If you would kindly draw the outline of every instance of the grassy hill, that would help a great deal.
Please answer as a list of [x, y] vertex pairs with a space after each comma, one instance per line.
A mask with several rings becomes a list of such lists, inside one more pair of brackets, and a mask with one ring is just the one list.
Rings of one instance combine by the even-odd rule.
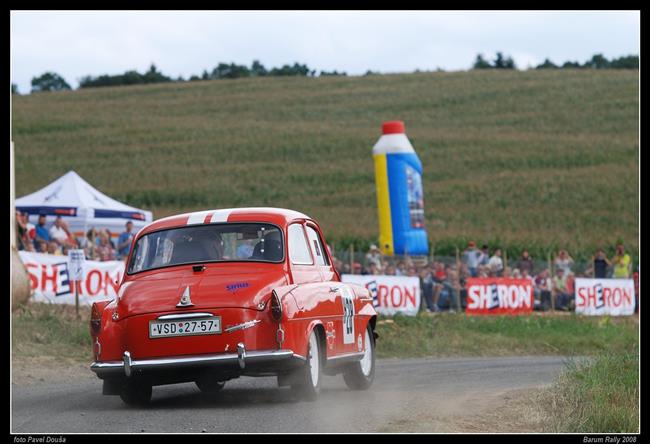
[[159, 217], [183, 211], [222, 207], [267, 205], [299, 209], [320, 221], [331, 240], [373, 241], [378, 233], [371, 148], [379, 136], [382, 120], [405, 120], [407, 134], [422, 159], [427, 228], [438, 253], [469, 239], [497, 242], [515, 251], [526, 245], [540, 252], [566, 246], [574, 256], [586, 256], [598, 245], [608, 246], [621, 238], [630, 249], [638, 251], [639, 189], [639, 71], [577, 70], [550, 70], [530, 72], [477, 71], [356, 77], [304, 78], [262, 78], [96, 89], [13, 97], [13, 137], [16, 149], [16, 196], [33, 192], [72, 168], [102, 191], [129, 204], [150, 209]]

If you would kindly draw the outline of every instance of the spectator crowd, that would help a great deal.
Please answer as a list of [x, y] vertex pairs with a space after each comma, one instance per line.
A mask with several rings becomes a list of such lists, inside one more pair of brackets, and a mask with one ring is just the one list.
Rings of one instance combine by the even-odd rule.
[[464, 309], [467, 294], [466, 289], [467, 278], [485, 278], [496, 277], [526, 279], [531, 281], [534, 293], [536, 311], [553, 309], [569, 311], [575, 309], [575, 279], [579, 277], [592, 278], [633, 278], [638, 288], [638, 268], [634, 273], [630, 255], [626, 253], [623, 244], [616, 245], [616, 253], [612, 258], [608, 258], [603, 249], [599, 249], [586, 267], [579, 267], [580, 271], [574, 269], [577, 264], [566, 250], [560, 250], [552, 261], [534, 261], [528, 251], [524, 250], [519, 258], [511, 263], [504, 261], [502, 249], [482, 245], [479, 250], [475, 242], [471, 241], [463, 252], [458, 254], [456, 258], [443, 258], [439, 260], [405, 257], [384, 257], [376, 245], [371, 245], [369, 250], [361, 260], [357, 261], [342, 260], [335, 257], [334, 264], [340, 274], [355, 274], [401, 276], [419, 277], [422, 300], [422, 310], [436, 312], [447, 309], [453, 311]]
[[36, 226], [29, 222], [29, 215], [16, 210], [16, 245], [19, 250], [57, 255], [67, 256], [70, 249], [83, 249], [87, 260], [103, 261], [120, 260], [125, 260], [128, 255], [131, 242], [134, 235], [133, 223], [129, 221], [125, 223], [125, 229], [115, 241], [110, 230], [90, 228], [83, 238], [77, 238], [70, 230], [67, 223], [61, 216], [57, 216], [52, 223], [48, 224], [45, 215], [39, 215]]
[[[495, 277], [528, 279], [532, 283], [535, 299], [535, 308], [539, 310], [573, 310], [575, 306], [575, 281], [576, 277], [599, 278], [633, 278], [638, 289], [638, 268], [633, 272], [632, 260], [622, 244], [617, 245], [615, 255], [610, 260], [603, 249], [599, 249], [592, 258], [588, 266], [580, 272], [574, 270], [575, 262], [566, 250], [561, 250], [551, 263], [541, 266], [525, 250], [512, 265], [504, 261], [502, 249], [483, 245], [479, 248], [472, 240], [456, 260], [429, 260], [422, 258], [384, 256], [376, 245], [371, 245], [369, 251], [358, 261], [344, 261], [334, 256], [334, 265], [340, 274], [410, 276], [419, 278], [424, 310], [434, 312], [445, 310], [461, 310], [465, 307], [467, 278], [474, 277], [484, 278]], [[127, 221], [123, 232], [114, 240], [111, 232], [107, 229], [90, 228], [82, 239], [75, 237], [62, 217], [58, 216], [48, 226], [45, 215], [39, 215], [36, 227], [29, 222], [28, 214], [16, 210], [16, 245], [19, 250], [67, 256], [70, 249], [83, 249], [87, 260], [103, 261], [126, 260], [134, 234], [133, 222]]]

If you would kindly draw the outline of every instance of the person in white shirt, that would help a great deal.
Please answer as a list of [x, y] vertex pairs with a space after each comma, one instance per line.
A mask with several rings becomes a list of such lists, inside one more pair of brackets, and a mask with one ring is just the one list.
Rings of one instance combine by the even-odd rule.
[[51, 240], [55, 241], [58, 245], [63, 245], [67, 243], [68, 237], [68, 232], [64, 229], [61, 216], [58, 215], [49, 231], [49, 235]]
[[501, 258], [501, 249], [496, 249], [493, 256], [489, 259], [488, 266], [491, 270], [496, 276], [501, 277], [503, 272], [503, 262]]
[[366, 255], [366, 261], [368, 265], [375, 263], [378, 270], [382, 270], [382, 256], [381, 252], [378, 247], [373, 243], [370, 247], [369, 251]]

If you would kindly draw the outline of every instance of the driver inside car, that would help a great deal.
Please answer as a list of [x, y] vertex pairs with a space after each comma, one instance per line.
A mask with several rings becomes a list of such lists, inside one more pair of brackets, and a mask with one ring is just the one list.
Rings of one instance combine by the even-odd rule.
[[184, 233], [174, 239], [174, 245], [171, 263], [182, 263], [202, 261], [213, 261], [223, 259], [223, 241], [221, 235], [213, 230], [197, 229], [189, 233]]
[[264, 236], [255, 246], [251, 259], [260, 259], [274, 261], [278, 261], [282, 259], [282, 239], [279, 230], [275, 229], [264, 235]]

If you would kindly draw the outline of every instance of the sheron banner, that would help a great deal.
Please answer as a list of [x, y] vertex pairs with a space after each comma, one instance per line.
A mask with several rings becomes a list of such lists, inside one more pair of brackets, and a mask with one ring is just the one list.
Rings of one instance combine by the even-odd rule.
[[378, 275], [359, 275], [343, 274], [341, 277], [342, 282], [357, 284], [365, 287], [370, 291], [373, 296], [375, 309], [379, 314], [386, 315], [393, 315], [398, 313], [413, 316], [417, 315], [420, 305], [420, 287], [419, 278], [415, 277]]
[[[67, 256], [19, 251], [20, 257], [28, 272], [34, 302], [47, 302], [51, 303], [75, 305], [75, 283], [70, 276], [69, 261]], [[124, 261], [84, 261], [84, 277], [79, 287], [79, 304], [89, 306], [97, 300], [114, 299], [117, 295], [118, 288], [124, 272]]]
[[576, 313], [586, 315], [610, 315], [614, 316], [627, 315], [633, 315], [635, 308], [635, 291], [633, 279], [599, 279], [577, 278], [575, 283], [576, 295]]
[[466, 313], [471, 314], [523, 314], [532, 312], [534, 304], [534, 296], [532, 282], [527, 279], [499, 278], [467, 278], [467, 302]]

